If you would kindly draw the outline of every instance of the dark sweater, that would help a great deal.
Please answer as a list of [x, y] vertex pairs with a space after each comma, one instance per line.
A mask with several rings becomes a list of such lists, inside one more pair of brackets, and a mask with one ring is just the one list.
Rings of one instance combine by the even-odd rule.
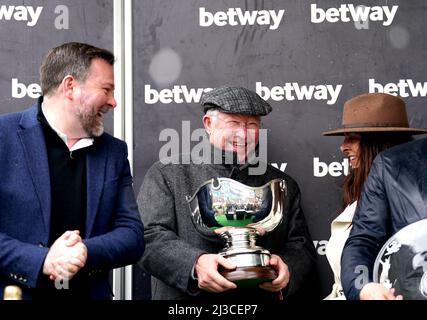
[[[69, 230], [79, 230], [83, 239], [85, 232], [86, 208], [86, 148], [70, 152], [66, 144], [50, 126], [47, 121], [40, 108], [38, 118], [42, 125], [47, 151], [49, 166], [51, 194], [51, 212], [49, 241], [47, 245], [49, 247], [65, 232]], [[80, 293], [85, 291], [83, 275], [79, 273], [69, 282], [69, 290], [57, 290], [53, 282], [44, 275], [40, 275], [39, 287], [43, 289], [40, 294], [36, 295], [35, 299], [58, 299], [83, 298]]]

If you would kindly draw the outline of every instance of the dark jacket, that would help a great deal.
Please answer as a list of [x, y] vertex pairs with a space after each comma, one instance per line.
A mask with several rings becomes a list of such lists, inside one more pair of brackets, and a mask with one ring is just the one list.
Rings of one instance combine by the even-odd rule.
[[[189, 291], [191, 280], [190, 274], [197, 258], [204, 253], [217, 253], [224, 247], [219, 238], [217, 243], [206, 240], [197, 232], [191, 220], [189, 207], [185, 197], [193, 195], [201, 184], [215, 177], [228, 177], [250, 186], [261, 186], [273, 179], [280, 178], [286, 180], [288, 191], [284, 204], [285, 216], [283, 221], [272, 233], [258, 239], [257, 244], [263, 246], [272, 253], [281, 256], [284, 262], [288, 264], [291, 276], [289, 285], [286, 293], [288, 297], [295, 297], [299, 294], [316, 292], [311, 286], [316, 255], [300, 205], [300, 192], [297, 184], [292, 178], [272, 166], [268, 166], [265, 175], [248, 175], [249, 165], [240, 166], [217, 164], [164, 164], [157, 162], [149, 170], [144, 179], [138, 199], [138, 203], [141, 211], [145, 229], [146, 250], [142, 262], [143, 267], [152, 275], [152, 297], [157, 300], [198, 298], [205, 299], [218, 299], [222, 296], [243, 298], [245, 293], [230, 292], [219, 294], [209, 294], [205, 292], [201, 294], [194, 295]], [[261, 295], [251, 297], [259, 299], [266, 291], [256, 293]]]
[[[394, 147], [378, 155], [374, 161], [368, 178], [365, 184], [353, 221], [353, 227], [343, 251], [341, 277], [345, 294], [348, 299], [358, 299], [361, 287], [368, 282], [372, 282], [372, 275], [374, 262], [382, 246], [391, 236], [404, 227], [419, 220], [427, 218], [427, 138]], [[365, 271], [369, 271], [368, 275]]]

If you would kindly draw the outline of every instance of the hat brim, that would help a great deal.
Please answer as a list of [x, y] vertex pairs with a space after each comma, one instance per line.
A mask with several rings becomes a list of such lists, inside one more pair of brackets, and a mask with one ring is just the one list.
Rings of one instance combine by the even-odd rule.
[[331, 131], [327, 131], [322, 133], [323, 136], [342, 136], [348, 133], [364, 133], [387, 132], [406, 133], [412, 135], [423, 134], [427, 133], [427, 130], [421, 129], [401, 127], [356, 127], [354, 128], [339, 128]]

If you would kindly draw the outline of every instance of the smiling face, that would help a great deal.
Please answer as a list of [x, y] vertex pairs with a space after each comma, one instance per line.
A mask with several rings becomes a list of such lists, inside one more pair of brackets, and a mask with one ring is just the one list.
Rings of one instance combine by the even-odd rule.
[[260, 118], [256, 116], [241, 114], [237, 114], [217, 112], [213, 114], [207, 113], [203, 120], [206, 129], [209, 135], [210, 141], [215, 147], [223, 150], [235, 152], [237, 155], [239, 162], [243, 163], [247, 160], [247, 156], [255, 150], [259, 140]]
[[344, 135], [346, 136], [343, 142], [340, 147], [341, 152], [346, 155], [349, 159], [349, 162], [352, 169], [358, 168], [359, 164], [360, 150], [360, 142], [361, 138], [360, 134], [352, 133]]
[[87, 76], [84, 82], [77, 87], [77, 97], [76, 114], [81, 126], [88, 136], [95, 137], [101, 136], [104, 130], [103, 125], [103, 115], [113, 108], [117, 105], [114, 96], [114, 82], [113, 67], [104, 60], [98, 58], [93, 60]]

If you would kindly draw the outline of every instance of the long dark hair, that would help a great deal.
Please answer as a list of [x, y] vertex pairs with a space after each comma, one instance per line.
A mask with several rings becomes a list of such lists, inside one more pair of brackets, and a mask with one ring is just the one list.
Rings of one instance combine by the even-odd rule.
[[359, 148], [358, 168], [352, 169], [349, 174], [344, 180], [343, 187], [343, 208], [347, 207], [350, 204], [358, 200], [361, 194], [363, 185], [369, 173], [373, 161], [377, 154], [393, 146], [413, 140], [412, 136], [407, 134], [397, 133], [361, 133]]

